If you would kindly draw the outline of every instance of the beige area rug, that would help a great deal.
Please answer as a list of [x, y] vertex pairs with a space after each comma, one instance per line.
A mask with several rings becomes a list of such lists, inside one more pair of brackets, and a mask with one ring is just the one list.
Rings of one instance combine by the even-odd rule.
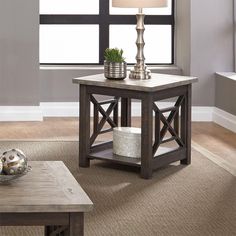
[[[236, 235], [236, 178], [228, 172], [211, 161], [195, 150], [192, 151], [193, 160], [191, 166], [182, 166], [177, 163], [155, 171], [152, 180], [144, 180], [139, 177], [137, 169], [96, 161], [91, 161], [91, 167], [86, 169], [78, 169], [78, 142], [0, 142], [0, 150], [1, 152], [9, 148], [21, 148], [31, 160], [63, 160], [70, 170], [94, 203], [94, 211], [85, 215], [85, 235], [90, 236], [110, 236], [114, 235], [121, 236], [192, 236], [220, 236], [224, 235], [231, 236]], [[43, 227], [0, 227], [0, 236], [43, 236]]]

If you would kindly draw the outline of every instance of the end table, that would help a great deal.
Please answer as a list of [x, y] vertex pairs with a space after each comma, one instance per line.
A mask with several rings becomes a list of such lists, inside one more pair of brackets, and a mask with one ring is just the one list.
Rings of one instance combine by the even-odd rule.
[[[79, 148], [79, 163], [80, 167], [89, 167], [91, 159], [97, 159], [128, 165], [141, 167], [141, 177], [147, 179], [151, 178], [153, 170], [173, 162], [179, 161], [183, 164], [187, 165], [191, 163], [191, 91], [192, 83], [197, 82], [197, 78], [193, 77], [159, 74], [152, 74], [151, 80], [135, 80], [127, 79], [120, 81], [107, 80], [102, 73], [97, 75], [88, 76], [73, 79], [73, 83], [80, 84], [80, 110], [79, 139], [80, 143]], [[120, 126], [127, 127], [131, 126], [131, 99], [136, 99], [141, 100], [141, 159], [129, 158], [113, 154], [112, 147], [112, 141], [96, 144], [95, 141], [98, 135], [113, 131], [114, 127], [119, 126], [119, 108], [119, 100], [121, 100]], [[173, 97], [178, 98], [173, 106], [161, 110], [155, 102]], [[164, 148], [165, 152], [160, 146], [163, 144], [171, 141], [175, 141], [178, 147], [173, 149]], [[93, 125], [93, 131], [90, 135], [90, 103], [94, 104]], [[114, 98], [107, 100], [99, 101], [95, 98], [94, 94], [111, 96]], [[106, 122], [111, 126], [107, 129], [103, 129]], [[171, 137], [165, 138], [167, 132], [171, 133]], [[107, 111], [102, 106], [106, 104], [108, 105]], [[99, 121], [99, 112], [103, 117]], [[114, 115], [111, 117], [112, 111]]]

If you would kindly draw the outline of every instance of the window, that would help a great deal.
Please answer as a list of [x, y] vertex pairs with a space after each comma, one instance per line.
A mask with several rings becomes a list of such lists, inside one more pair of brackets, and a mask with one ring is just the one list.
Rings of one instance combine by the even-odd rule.
[[[139, 9], [125, 9], [112, 7], [112, 0], [40, 0], [40, 64], [47, 64], [62, 65], [103, 64], [103, 59], [104, 50], [108, 47], [117, 47], [123, 49], [125, 58], [128, 63], [135, 63], [136, 49], [135, 41], [137, 36], [135, 28], [136, 22], [136, 13]], [[144, 37], [145, 43], [145, 55], [147, 64], [173, 64], [174, 54], [174, 0], [168, 0], [170, 5], [166, 8], [158, 9], [143, 9], [146, 15], [145, 22], [145, 33]]]

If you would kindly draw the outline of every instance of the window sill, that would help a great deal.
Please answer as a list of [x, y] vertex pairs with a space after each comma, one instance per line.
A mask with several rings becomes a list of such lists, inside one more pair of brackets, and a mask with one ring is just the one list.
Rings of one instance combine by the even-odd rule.
[[[101, 70], [101, 74], [103, 72], [104, 68], [104, 66], [102, 65], [92, 65], [76, 66], [62, 65], [64, 66], [58, 65], [42, 65], [41, 67], [40, 65], [40, 70], [80, 70]], [[151, 72], [158, 73], [168, 73], [172, 74], [181, 75], [182, 73], [182, 71], [178, 66], [174, 65], [159, 65], [161, 66], [153, 65], [149, 65], [148, 68], [153, 71]], [[134, 67], [132, 66], [128, 66], [128, 70]]]
[[216, 72], [216, 75], [220, 77], [220, 78], [229, 79], [235, 81], [236, 81], [236, 73], [234, 72]]

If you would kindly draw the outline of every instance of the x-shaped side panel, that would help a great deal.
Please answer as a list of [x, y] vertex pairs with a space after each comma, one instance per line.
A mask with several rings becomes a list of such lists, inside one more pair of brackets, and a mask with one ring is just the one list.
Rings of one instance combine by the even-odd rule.
[[179, 146], [184, 147], [184, 143], [171, 125], [171, 124], [175, 118], [178, 113], [179, 108], [182, 104], [184, 100], [184, 96], [180, 96], [177, 100], [175, 104], [168, 117], [168, 118], [165, 117], [161, 111], [154, 102], [153, 107], [153, 108], [155, 112], [155, 116], [158, 117], [160, 117], [160, 120], [156, 119], [156, 122], [158, 122], [162, 121], [163, 125], [164, 124], [161, 130], [156, 130], [156, 132], [160, 132], [160, 134], [159, 135], [155, 135], [155, 137], [159, 137], [159, 140], [155, 140], [153, 147], [153, 154], [156, 152], [163, 140], [168, 130], [172, 136]]
[[97, 128], [92, 135], [90, 139], [90, 145], [92, 145], [96, 139], [99, 134], [101, 133], [102, 129], [106, 122], [108, 122], [110, 124], [111, 128], [116, 127], [117, 125], [110, 117], [110, 115], [114, 109], [117, 105], [118, 103], [118, 99], [114, 102], [110, 103], [110, 104], [106, 111], [103, 108], [95, 98], [91, 95], [91, 102], [96, 106], [98, 110], [102, 115], [103, 116], [99, 123], [98, 122]]
[[[110, 115], [114, 108], [108, 113], [109, 109], [109, 108], [105, 111], [103, 108], [91, 94], [91, 100], [94, 105], [96, 105], [99, 111], [105, 120], [106, 121], [110, 124], [111, 127], [115, 127], [116, 125], [112, 119], [111, 119], [109, 115]], [[117, 105], [117, 101], [116, 103], [112, 103], [111, 102], [110, 107], [112, 104]]]

